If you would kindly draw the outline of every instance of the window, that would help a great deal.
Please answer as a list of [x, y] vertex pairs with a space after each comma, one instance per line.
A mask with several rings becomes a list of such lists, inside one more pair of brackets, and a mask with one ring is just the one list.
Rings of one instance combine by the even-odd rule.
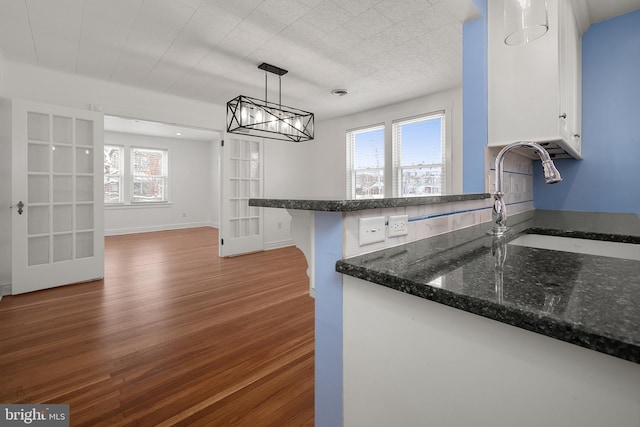
[[[347, 197], [353, 199], [383, 198], [385, 194], [385, 175], [387, 182], [387, 195], [395, 197], [414, 197], [446, 194], [450, 180], [446, 178], [451, 171], [447, 166], [451, 155], [447, 149], [447, 135], [445, 123], [446, 111], [444, 110], [410, 118], [398, 120], [391, 123], [391, 136], [385, 140], [385, 124], [347, 131], [346, 135], [347, 157]], [[390, 143], [390, 150], [385, 149]]]
[[122, 187], [123, 179], [122, 175], [123, 167], [123, 147], [118, 146], [104, 145], [104, 203], [122, 203], [123, 201]]
[[126, 149], [122, 146], [104, 145], [104, 204], [121, 204], [125, 203], [138, 204], [164, 202], [168, 202], [168, 150], [163, 149], [132, 147]]
[[401, 197], [440, 195], [445, 193], [446, 183], [445, 176], [445, 159], [446, 155], [445, 144], [445, 115], [443, 111], [423, 116], [399, 121], [392, 123], [392, 142], [394, 149], [394, 168], [395, 188], [394, 195]]
[[375, 126], [347, 132], [347, 167], [348, 193], [352, 199], [384, 198], [385, 151], [384, 126]]
[[131, 148], [132, 170], [132, 202], [167, 202], [166, 184], [167, 176], [167, 151], [154, 149]]

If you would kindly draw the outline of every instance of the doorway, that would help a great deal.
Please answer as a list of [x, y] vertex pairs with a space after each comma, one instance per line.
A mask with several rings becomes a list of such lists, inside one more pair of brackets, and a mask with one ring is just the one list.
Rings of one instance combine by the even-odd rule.
[[105, 123], [105, 235], [114, 235], [206, 226], [219, 228], [220, 161], [219, 144], [222, 134], [216, 130], [198, 128], [131, 118], [106, 115]]

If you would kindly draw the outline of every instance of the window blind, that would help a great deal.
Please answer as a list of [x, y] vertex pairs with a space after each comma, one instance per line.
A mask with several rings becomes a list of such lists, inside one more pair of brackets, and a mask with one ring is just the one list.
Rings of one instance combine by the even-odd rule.
[[385, 141], [384, 135], [385, 129], [383, 125], [379, 125], [347, 132], [347, 191], [348, 197], [354, 199], [383, 198], [385, 189], [384, 173], [385, 169]]
[[446, 185], [445, 114], [444, 110], [430, 114], [397, 121], [392, 123], [392, 135], [394, 178], [394, 195], [401, 197], [415, 197], [445, 194]]
[[167, 186], [168, 164], [167, 160], [168, 154], [167, 150], [132, 148], [131, 152], [132, 172], [132, 202], [163, 202], [168, 201], [167, 192]]
[[123, 179], [122, 173], [123, 171], [123, 147], [120, 146], [104, 145], [104, 203], [123, 203], [122, 185]]

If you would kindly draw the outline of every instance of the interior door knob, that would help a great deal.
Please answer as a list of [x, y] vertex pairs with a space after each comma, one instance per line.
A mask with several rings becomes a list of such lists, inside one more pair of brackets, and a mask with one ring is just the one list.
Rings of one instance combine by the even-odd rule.
[[18, 209], [18, 214], [21, 215], [22, 215], [24, 206], [24, 203], [21, 201], [19, 201], [17, 205], [16, 205]]

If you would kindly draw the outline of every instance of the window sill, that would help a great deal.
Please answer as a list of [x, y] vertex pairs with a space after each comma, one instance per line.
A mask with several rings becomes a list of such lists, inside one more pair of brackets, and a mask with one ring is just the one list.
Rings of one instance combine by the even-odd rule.
[[167, 208], [172, 206], [172, 202], [146, 202], [144, 203], [114, 203], [104, 204], [104, 208], [108, 210], [123, 209], [133, 209], [156, 208]]

